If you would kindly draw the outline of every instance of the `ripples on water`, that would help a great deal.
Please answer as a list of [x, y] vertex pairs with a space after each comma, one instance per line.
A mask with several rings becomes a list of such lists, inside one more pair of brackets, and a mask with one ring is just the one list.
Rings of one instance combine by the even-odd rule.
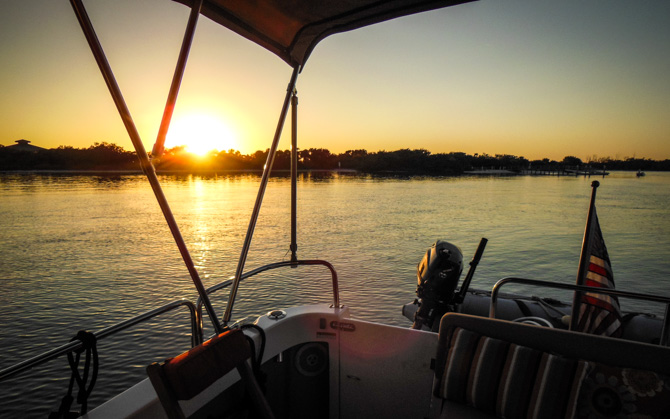
[[[487, 289], [503, 276], [518, 276], [574, 283], [592, 179], [544, 177], [381, 178], [368, 176], [326, 173], [301, 175], [299, 186], [298, 254], [302, 258], [329, 260], [339, 272], [341, 299], [358, 318], [408, 327], [410, 323], [400, 315], [400, 306], [414, 298], [417, 261], [436, 239], [446, 239], [460, 246], [469, 262], [481, 237], [488, 237], [489, 243], [472, 285]], [[3, 325], [0, 335], [3, 352], [0, 369], [65, 343], [80, 329], [98, 330], [181, 297], [196, 301], [195, 292], [148, 185], [142, 176], [0, 175], [0, 314]], [[602, 179], [597, 198], [598, 213], [619, 289], [669, 294], [670, 219], [667, 207], [670, 173], [649, 173], [644, 179], [623, 171]], [[233, 276], [260, 179], [254, 174], [201, 176], [162, 176], [161, 181], [206, 288]], [[96, 405], [145, 377], [144, 366], [188, 349], [190, 332], [184, 308], [99, 342], [101, 372], [89, 404]], [[239, 318], [301, 303], [332, 301], [329, 272], [322, 266], [270, 271], [242, 283], [233, 316]], [[56, 409], [70, 379], [65, 357], [1, 383], [0, 416], [15, 417], [22, 411], [13, 410], [30, 400], [29, 416], [44, 417], [49, 409]], [[271, 179], [247, 263], [247, 270], [276, 261], [289, 259], [290, 227], [290, 181], [283, 176]], [[224, 289], [213, 296], [213, 303], [221, 317], [229, 292]], [[548, 295], [570, 301], [570, 295], [510, 287], [506, 290]], [[621, 303], [628, 310], [661, 311], [656, 308], [626, 300]]]

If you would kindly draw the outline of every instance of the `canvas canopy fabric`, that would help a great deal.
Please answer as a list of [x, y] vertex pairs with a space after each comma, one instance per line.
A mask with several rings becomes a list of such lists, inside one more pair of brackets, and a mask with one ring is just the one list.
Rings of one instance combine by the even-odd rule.
[[[330, 35], [351, 30], [407, 15], [469, 2], [474, 0], [305, 0], [204, 0], [201, 10], [201, 14], [224, 26], [274, 53], [293, 67], [302, 67], [317, 43]], [[191, 7], [194, 0], [173, 0]]]

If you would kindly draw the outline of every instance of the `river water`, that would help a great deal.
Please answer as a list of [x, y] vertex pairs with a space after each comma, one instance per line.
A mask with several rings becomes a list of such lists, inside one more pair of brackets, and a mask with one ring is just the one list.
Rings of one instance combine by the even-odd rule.
[[[385, 177], [340, 173], [301, 174], [298, 189], [298, 256], [304, 259], [325, 259], [333, 264], [339, 275], [341, 300], [357, 318], [410, 327], [399, 308], [414, 298], [417, 262], [436, 239], [448, 240], [462, 248], [465, 260], [470, 261], [482, 236], [490, 240], [471, 286], [489, 289], [500, 277], [517, 276], [574, 283], [593, 179], [598, 180], [597, 209], [618, 289], [670, 295], [670, 173], [650, 173], [639, 179], [631, 172], [615, 172], [605, 178], [539, 176], [497, 177]], [[196, 294], [146, 180], [140, 175], [0, 174], [0, 344], [3, 348], [0, 369], [67, 342], [80, 329], [95, 331], [179, 298], [196, 299]], [[257, 174], [161, 175], [161, 182], [206, 288], [233, 276], [260, 180]], [[145, 377], [144, 366], [188, 349], [190, 332], [187, 312], [181, 309], [99, 342], [101, 372], [90, 402], [93, 407]], [[332, 302], [329, 271], [321, 266], [268, 271], [242, 283], [233, 316], [239, 318], [301, 303]], [[0, 417], [43, 416], [56, 407], [67, 388], [69, 373], [65, 357], [0, 383]], [[290, 180], [280, 176], [271, 178], [245, 270], [290, 258]], [[660, 313], [662, 308], [622, 299], [623, 309]], [[227, 289], [213, 295], [213, 305], [221, 317], [227, 301]], [[547, 295], [569, 301], [571, 295], [510, 287], [505, 290]]]

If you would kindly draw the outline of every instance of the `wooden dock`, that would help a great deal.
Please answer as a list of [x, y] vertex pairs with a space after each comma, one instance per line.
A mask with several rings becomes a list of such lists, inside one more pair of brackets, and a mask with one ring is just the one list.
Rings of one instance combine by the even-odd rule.
[[610, 173], [603, 170], [590, 169], [578, 170], [574, 169], [556, 168], [539, 168], [537, 169], [523, 169], [520, 173], [525, 175], [546, 176], [570, 176], [575, 177], [580, 176], [587, 177], [596, 176], [600, 176], [605, 177]]

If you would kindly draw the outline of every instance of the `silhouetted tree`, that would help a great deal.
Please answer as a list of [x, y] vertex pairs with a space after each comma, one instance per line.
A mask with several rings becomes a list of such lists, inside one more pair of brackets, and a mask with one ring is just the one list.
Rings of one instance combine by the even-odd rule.
[[576, 157], [572, 156], [566, 156], [561, 162], [563, 165], [568, 166], [580, 166], [583, 164], [582, 160]]

